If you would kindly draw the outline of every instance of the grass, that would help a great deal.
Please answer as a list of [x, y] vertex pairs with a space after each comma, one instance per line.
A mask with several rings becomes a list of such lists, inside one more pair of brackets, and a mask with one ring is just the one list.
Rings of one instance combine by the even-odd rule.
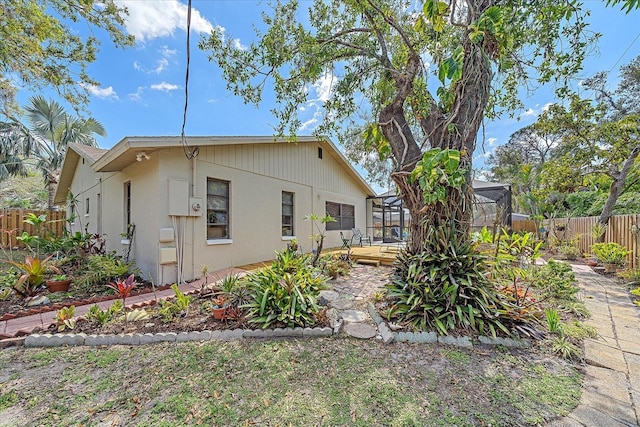
[[440, 346], [420, 346], [404, 344], [384, 345], [378, 342], [333, 338], [329, 339], [167, 344], [141, 347], [29, 349], [8, 349], [0, 352], [0, 365], [6, 368], [0, 376], [0, 419], [11, 425], [99, 425], [166, 426], [206, 425], [323, 426], [408, 426], [535, 425], [565, 414], [578, 404], [580, 393], [580, 376], [569, 363], [532, 352], [522, 354], [501, 349], [452, 349]]

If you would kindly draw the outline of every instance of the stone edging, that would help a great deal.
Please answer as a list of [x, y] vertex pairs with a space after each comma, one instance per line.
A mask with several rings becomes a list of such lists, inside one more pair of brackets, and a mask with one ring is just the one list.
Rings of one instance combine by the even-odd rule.
[[156, 333], [135, 333], [111, 335], [106, 334], [94, 335], [88, 335], [83, 333], [73, 334], [34, 334], [24, 337], [24, 347], [54, 347], [66, 345], [70, 346], [141, 345], [165, 342], [210, 341], [226, 341], [256, 338], [268, 338], [291, 337], [303, 338], [324, 337], [329, 337], [333, 335], [333, 329], [328, 327], [316, 328], [307, 328], [298, 327], [294, 328], [285, 328], [249, 330], [238, 329], [218, 331], [204, 331]]
[[[462, 347], [471, 347], [475, 344], [470, 337], [466, 336], [457, 337], [449, 336], [440, 336], [433, 332], [395, 332], [391, 330], [387, 324], [374, 307], [372, 303], [368, 303], [368, 311], [371, 317], [377, 325], [379, 333], [384, 343], [399, 342], [420, 343], [424, 344], [433, 343], [438, 343]], [[501, 345], [505, 347], [516, 348], [527, 348], [531, 347], [531, 341], [524, 339], [519, 340], [517, 339], [497, 337], [495, 338], [490, 337], [480, 336], [477, 344], [490, 345]]]

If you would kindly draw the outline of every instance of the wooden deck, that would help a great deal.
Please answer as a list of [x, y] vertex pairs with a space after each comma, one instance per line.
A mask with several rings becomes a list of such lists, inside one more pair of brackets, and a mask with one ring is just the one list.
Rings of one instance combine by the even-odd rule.
[[[352, 261], [357, 262], [361, 261], [362, 263], [373, 264], [377, 263], [388, 266], [393, 263], [399, 251], [400, 247], [394, 244], [376, 245], [359, 247], [357, 246], [351, 248], [350, 256]], [[251, 271], [271, 265], [272, 259], [236, 267], [234, 268], [246, 271]], [[322, 254], [347, 254], [346, 250], [336, 247], [323, 250]]]

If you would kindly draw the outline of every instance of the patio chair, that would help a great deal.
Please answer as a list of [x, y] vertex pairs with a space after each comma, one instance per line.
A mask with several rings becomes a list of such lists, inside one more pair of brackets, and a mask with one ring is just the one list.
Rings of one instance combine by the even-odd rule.
[[370, 247], [372, 244], [371, 237], [367, 235], [365, 235], [358, 229], [360, 228], [353, 228], [352, 231], [353, 234], [351, 240], [352, 245], [354, 240], [362, 247], [364, 243], [369, 243]]
[[346, 238], [343, 233], [344, 232], [340, 231], [340, 236], [342, 241], [342, 245], [340, 249], [350, 249], [352, 238]]

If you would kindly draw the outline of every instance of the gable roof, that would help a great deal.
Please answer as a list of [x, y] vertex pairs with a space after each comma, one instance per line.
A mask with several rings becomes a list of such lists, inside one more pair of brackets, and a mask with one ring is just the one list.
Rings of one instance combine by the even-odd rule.
[[[54, 202], [61, 205], [66, 199], [66, 190], [70, 187], [80, 156], [90, 161], [92, 169], [96, 172], [117, 172], [136, 162], [136, 157], [141, 150], [148, 154], [162, 149], [182, 147], [182, 138], [177, 136], [140, 136], [138, 137], [125, 137], [110, 149], [106, 150], [75, 144], [69, 144], [70, 150], [68, 150], [63, 163], [62, 171], [55, 197]], [[252, 144], [271, 144], [278, 143], [287, 144], [288, 140], [271, 136], [196, 136], [194, 137], [186, 137], [186, 141], [190, 147], [201, 146]], [[375, 192], [334, 144], [327, 138], [319, 138], [308, 136], [301, 136], [296, 139], [295, 143], [322, 143], [324, 147], [328, 148], [327, 153], [331, 155], [346, 172], [364, 191], [369, 196], [374, 196]]]
[[67, 191], [71, 185], [74, 174], [80, 159], [83, 159], [91, 165], [97, 160], [105, 154], [108, 150], [86, 145], [73, 143], [69, 143], [65, 154], [57, 187], [54, 199], [54, 204], [61, 204], [66, 201]]

